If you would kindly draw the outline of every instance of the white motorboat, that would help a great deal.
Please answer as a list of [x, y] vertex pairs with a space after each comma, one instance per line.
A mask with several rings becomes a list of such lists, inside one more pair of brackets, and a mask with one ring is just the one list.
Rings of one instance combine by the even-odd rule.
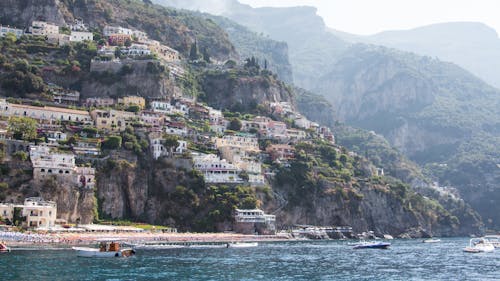
[[496, 248], [500, 248], [500, 235], [487, 235], [483, 237], [486, 241], [490, 243]]
[[436, 239], [433, 238], [429, 239], [423, 240], [423, 243], [438, 243], [442, 241], [440, 239]]
[[464, 252], [473, 253], [492, 252], [496, 249], [493, 245], [483, 238], [474, 238], [470, 240], [469, 246], [463, 249]]
[[100, 258], [115, 257], [129, 257], [135, 255], [135, 251], [131, 248], [125, 248], [121, 249], [119, 243], [113, 241], [109, 243], [107, 242], [100, 242], [99, 248], [82, 247], [73, 247], [72, 249], [77, 252], [77, 256], [82, 257], [96, 257]]
[[389, 246], [390, 248], [391, 243], [386, 242], [382, 242], [372, 241], [374, 242], [366, 241], [360, 241], [360, 242], [353, 245], [353, 249], [387, 249]]
[[258, 243], [256, 242], [236, 242], [234, 243], [229, 243], [225, 246], [228, 248], [242, 248], [257, 247], [258, 245]]

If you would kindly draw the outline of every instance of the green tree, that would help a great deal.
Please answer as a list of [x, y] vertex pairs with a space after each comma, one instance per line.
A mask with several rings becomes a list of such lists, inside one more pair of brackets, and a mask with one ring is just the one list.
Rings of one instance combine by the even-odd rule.
[[126, 47], [130, 47], [132, 44], [132, 40], [128, 38], [124, 43], [124, 44]]
[[210, 56], [206, 47], [205, 46], [202, 50], [203, 60], [207, 62], [208, 63], [212, 62], [211, 61]]
[[190, 49], [190, 53], [189, 57], [191, 61], [195, 61], [198, 60], [199, 54], [198, 56], [198, 51], [197, 42], [195, 42], [197, 41], [193, 42]]
[[4, 40], [3, 39], [4, 43], [5, 44], [8, 46], [12, 46], [15, 42], [16, 44], [17, 39], [16, 35], [14, 33], [10, 33], [10, 32], [6, 34], [5, 33]]
[[15, 139], [22, 140], [34, 140], [37, 136], [37, 123], [34, 119], [27, 117], [10, 117], [8, 123], [8, 129]]
[[229, 130], [238, 131], [240, 130], [242, 126], [242, 122], [237, 118], [235, 118], [231, 120], [228, 127]]
[[122, 145], [122, 137], [120, 136], [110, 136], [103, 142], [102, 147], [106, 149], [119, 149]]
[[131, 105], [125, 110], [129, 112], [133, 112], [135, 113], [139, 112], [141, 108], [139, 107], [141, 106], [135, 105]]
[[169, 156], [172, 156], [173, 154], [173, 149], [177, 148], [179, 146], [178, 137], [174, 135], [171, 135], [165, 134], [163, 139], [162, 142], [163, 146], [169, 151]]

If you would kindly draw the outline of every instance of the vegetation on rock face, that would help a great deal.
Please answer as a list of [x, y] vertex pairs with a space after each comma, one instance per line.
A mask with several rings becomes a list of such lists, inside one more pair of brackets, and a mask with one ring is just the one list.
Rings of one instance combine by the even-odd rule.
[[21, 140], [26, 140], [28, 141], [36, 139], [37, 135], [37, 123], [34, 119], [27, 117], [16, 117], [14, 116], [9, 118], [8, 124], [8, 128], [9, 132], [13, 135], [14, 139]]
[[428, 168], [428, 175], [443, 185], [456, 187], [468, 202], [474, 207], [482, 210], [482, 214], [490, 221], [489, 226], [495, 227], [500, 222], [493, 213], [498, 213], [497, 205], [485, 204], [489, 200], [484, 196], [489, 193], [484, 191], [498, 188], [494, 180], [500, 176], [500, 172], [495, 166], [499, 157], [500, 138], [496, 129], [500, 115], [500, 109], [498, 105], [499, 91], [491, 87], [455, 65], [424, 57], [379, 47], [355, 45], [331, 67], [335, 70], [324, 77], [320, 90], [335, 106], [337, 114], [348, 123], [382, 134], [394, 145], [411, 159]]

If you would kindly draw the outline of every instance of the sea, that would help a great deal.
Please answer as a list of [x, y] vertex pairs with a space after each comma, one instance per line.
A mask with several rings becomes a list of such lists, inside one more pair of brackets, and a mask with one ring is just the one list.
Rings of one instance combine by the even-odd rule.
[[390, 240], [392, 245], [388, 250], [374, 249], [353, 249], [350, 241], [308, 241], [260, 242], [257, 248], [193, 247], [152, 250], [137, 250], [137, 255], [129, 258], [87, 258], [77, 257], [75, 252], [70, 249], [15, 249], [10, 253], [0, 255], [0, 280], [294, 280], [452, 280], [500, 280], [500, 249], [492, 253], [469, 254], [462, 251], [470, 240], [466, 238], [442, 239], [441, 243], [423, 243], [419, 239], [405, 240]]

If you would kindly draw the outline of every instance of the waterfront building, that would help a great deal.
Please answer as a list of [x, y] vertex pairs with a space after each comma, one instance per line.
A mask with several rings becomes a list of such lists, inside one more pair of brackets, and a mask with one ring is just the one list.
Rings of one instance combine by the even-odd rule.
[[25, 198], [24, 204], [0, 203], [0, 216], [3, 218], [13, 222], [16, 211], [16, 209], [20, 209], [20, 216], [23, 220], [22, 225], [26, 227], [35, 228], [47, 228], [55, 226], [55, 223], [57, 215], [57, 206], [55, 202], [50, 201], [46, 201], [39, 197]]
[[265, 214], [263, 210], [257, 209], [235, 209], [234, 219], [235, 221], [234, 228], [236, 232], [247, 234], [275, 234], [276, 230], [276, 215], [271, 215]]

